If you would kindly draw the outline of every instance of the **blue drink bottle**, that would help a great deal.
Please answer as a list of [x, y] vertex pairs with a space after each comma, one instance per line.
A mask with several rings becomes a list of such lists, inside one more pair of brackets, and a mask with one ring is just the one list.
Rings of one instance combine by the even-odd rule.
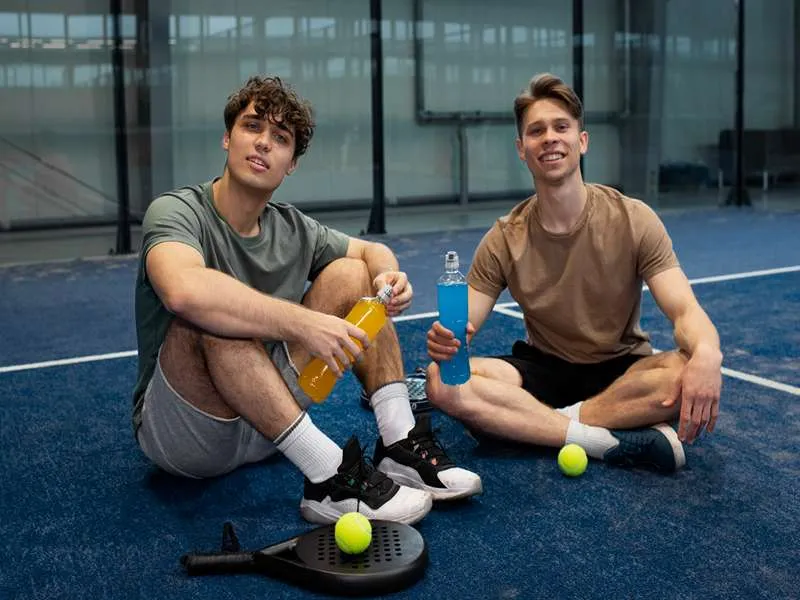
[[468, 319], [468, 287], [465, 276], [459, 271], [459, 259], [456, 251], [450, 251], [446, 253], [445, 266], [445, 272], [439, 279], [437, 283], [437, 293], [439, 320], [443, 326], [453, 332], [460, 343], [458, 351], [449, 361], [443, 361], [439, 364], [442, 382], [448, 385], [455, 385], [462, 384], [468, 381], [470, 377], [469, 358], [466, 336], [466, 330]]

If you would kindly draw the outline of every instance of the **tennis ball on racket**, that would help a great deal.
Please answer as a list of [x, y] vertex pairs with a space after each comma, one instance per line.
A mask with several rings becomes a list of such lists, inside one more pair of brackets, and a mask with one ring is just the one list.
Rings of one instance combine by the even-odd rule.
[[580, 476], [587, 469], [588, 459], [585, 450], [580, 446], [576, 444], [567, 444], [558, 452], [558, 464], [561, 470], [565, 475], [573, 477]]
[[348, 554], [358, 554], [366, 550], [372, 539], [372, 527], [370, 521], [363, 515], [357, 512], [348, 512], [341, 516], [337, 521], [335, 527], [335, 540], [340, 550]]

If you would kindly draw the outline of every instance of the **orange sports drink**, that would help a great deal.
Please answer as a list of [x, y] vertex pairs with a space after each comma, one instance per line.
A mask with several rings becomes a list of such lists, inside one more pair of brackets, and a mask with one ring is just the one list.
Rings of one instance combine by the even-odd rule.
[[[371, 343], [385, 324], [388, 318], [388, 312], [386, 306], [391, 298], [392, 290], [391, 285], [386, 285], [376, 297], [366, 297], [359, 300], [344, 319], [363, 330], [367, 335]], [[337, 380], [335, 375], [324, 361], [318, 358], [313, 358], [303, 370], [298, 380], [300, 387], [313, 401], [319, 403], [325, 400], [332, 390]], [[353, 338], [357, 345], [361, 346], [360, 342]], [[341, 363], [337, 359], [337, 364], [342, 367]], [[352, 359], [348, 352], [348, 358]]]

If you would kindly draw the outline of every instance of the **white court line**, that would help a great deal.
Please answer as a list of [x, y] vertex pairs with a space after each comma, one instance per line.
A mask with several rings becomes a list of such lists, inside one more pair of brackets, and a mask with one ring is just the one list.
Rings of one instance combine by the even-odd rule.
[[800, 396], [800, 387], [798, 387], [778, 382], [740, 371], [722, 367], [722, 373], [730, 377], [742, 380], [751, 383], [776, 390], [788, 393], [796, 396]]
[[[729, 281], [780, 274], [796, 272], [800, 271], [800, 265], [770, 269], [745, 272], [725, 275], [713, 276], [692, 279], [688, 280], [691, 285]], [[506, 308], [518, 305], [516, 302], [512, 301], [497, 304], [495, 308]], [[642, 291], [649, 291], [649, 287], [643, 284]]]
[[[771, 380], [755, 375], [725, 367], [722, 367], [721, 371], [724, 375], [768, 388], [788, 393], [796, 396], [800, 396], [800, 387], [795, 386]], [[525, 318], [522, 313], [506, 308], [497, 309], [496, 307], [495, 311], [504, 315], [521, 319]], [[662, 351], [654, 348], [654, 352], [658, 353]]]
[[28, 370], [32, 370], [58, 366], [70, 365], [84, 363], [102, 361], [137, 356], [137, 351], [132, 351], [128, 351], [78, 357], [25, 364], [0, 367], [0, 374]]
[[[86, 356], [0, 367], [0, 374], [29, 370], [132, 357], [138, 355], [136, 350]], [[710, 283], [765, 276], [800, 271], [800, 265], [700, 278], [688, 280], [690, 284]], [[800, 396], [800, 388], [772, 381], [753, 375], [729, 369], [723, 368], [723, 372], [730, 376], [761, 385]], [[439, 312], [429, 312], [398, 316], [393, 318], [393, 322], [400, 322], [418, 320], [437, 317]], [[497, 304], [493, 310], [501, 314], [518, 318], [522, 318], [521, 313], [507, 309], [518, 304], [514, 301]], [[646, 290], [648, 286], [642, 286]]]

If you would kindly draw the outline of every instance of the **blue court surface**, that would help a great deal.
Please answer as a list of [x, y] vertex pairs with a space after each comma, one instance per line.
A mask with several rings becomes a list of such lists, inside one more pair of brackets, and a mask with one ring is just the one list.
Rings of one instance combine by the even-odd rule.
[[[664, 215], [664, 219], [694, 290], [720, 331], [725, 359], [724, 388], [717, 431], [687, 448], [688, 467], [672, 476], [614, 468], [592, 461], [583, 477], [566, 479], [557, 469], [554, 450], [480, 446], [456, 423], [436, 412], [433, 421], [450, 456], [483, 476], [485, 494], [465, 502], [439, 506], [417, 526], [429, 546], [430, 563], [423, 580], [394, 598], [491, 598], [784, 599], [800, 597], [800, 257], [800, 213], [729, 209]], [[125, 257], [0, 267], [0, 455], [2, 459], [0, 599], [162, 598], [223, 599], [322, 597], [258, 575], [188, 578], [181, 570], [178, 557], [190, 550], [217, 550], [224, 521], [233, 521], [243, 546], [255, 549], [311, 529], [298, 515], [303, 479], [282, 457], [209, 481], [182, 481], [154, 469], [139, 452], [130, 429], [130, 399], [136, 371], [133, 296], [136, 258]], [[426, 363], [424, 336], [435, 316], [435, 286], [445, 250], [456, 249], [467, 265], [483, 230], [381, 238], [396, 251], [416, 288], [415, 305], [396, 323], [409, 369]], [[357, 383], [348, 375], [327, 402], [311, 411], [315, 422], [340, 444], [356, 433], [370, 454], [377, 435], [372, 414], [359, 407]], [[516, 308], [505, 295], [473, 345], [475, 354], [504, 353], [524, 331]], [[672, 348], [672, 331], [645, 290], [642, 321], [658, 349]]]

